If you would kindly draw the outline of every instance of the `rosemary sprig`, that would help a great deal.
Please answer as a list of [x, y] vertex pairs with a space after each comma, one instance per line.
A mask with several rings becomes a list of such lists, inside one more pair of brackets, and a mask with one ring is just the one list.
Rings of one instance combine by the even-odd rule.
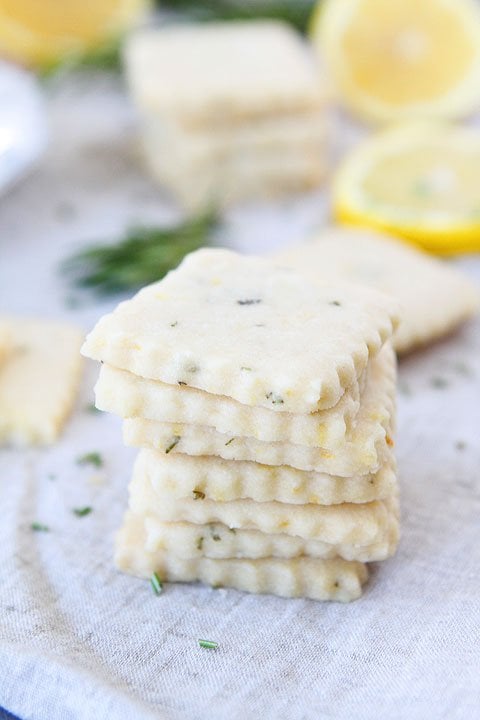
[[160, 279], [169, 271], [177, 266], [185, 255], [209, 243], [211, 233], [217, 223], [212, 213], [185, 222], [172, 228], [146, 227], [139, 227], [128, 230], [124, 238], [117, 243], [92, 245], [63, 261], [60, 268], [71, 280], [76, 287], [88, 288], [101, 295], [134, 290]]
[[315, 0], [210, 0], [200, 3], [196, 0], [161, 0], [161, 7], [184, 13], [191, 18], [199, 21], [220, 20], [247, 20], [261, 18], [277, 19], [289, 22], [302, 32], [306, 31], [311, 12], [315, 4]]

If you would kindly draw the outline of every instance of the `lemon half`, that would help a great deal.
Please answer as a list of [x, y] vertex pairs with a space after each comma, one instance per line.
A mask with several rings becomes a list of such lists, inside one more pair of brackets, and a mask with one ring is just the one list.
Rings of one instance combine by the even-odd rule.
[[385, 122], [428, 118], [449, 119], [465, 115], [480, 106], [480, 4], [475, 0], [320, 0], [312, 19], [311, 32], [313, 42], [326, 60], [341, 98], [350, 109], [366, 120]]
[[421, 123], [388, 130], [364, 142], [347, 157], [340, 166], [333, 183], [333, 213], [340, 222], [370, 227], [394, 233], [428, 250], [444, 254], [463, 252], [480, 251], [480, 131], [469, 128], [454, 127], [448, 124]]
[[131, 26], [133, 22], [148, 6], [147, 0], [0, 0], [0, 54], [26, 65], [36, 67], [45, 67], [71, 55], [77, 54], [96, 49]]

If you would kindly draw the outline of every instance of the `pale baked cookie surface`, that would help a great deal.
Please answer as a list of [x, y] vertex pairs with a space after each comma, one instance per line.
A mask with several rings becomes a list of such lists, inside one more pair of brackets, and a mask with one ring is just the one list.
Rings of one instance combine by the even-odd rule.
[[350, 601], [360, 597], [363, 584], [367, 581], [368, 571], [364, 564], [339, 558], [321, 559], [303, 557], [290, 559], [278, 558], [246, 559], [213, 559], [205, 557], [186, 559], [162, 551], [150, 552], [145, 549], [145, 537], [143, 524], [134, 514], [128, 514], [125, 522], [116, 539], [115, 561], [119, 569], [146, 578], [156, 571], [163, 580], [181, 582], [200, 581], [209, 585], [230, 587], [247, 592], [278, 595], [284, 597], [305, 597], [318, 600]]
[[[138, 417], [163, 422], [202, 425], [206, 423], [219, 432], [233, 436], [249, 436], [267, 442], [285, 442], [329, 449], [335, 449], [344, 442], [345, 438], [357, 421], [361, 398], [359, 383], [353, 383], [334, 407], [319, 412], [298, 414], [274, 412], [268, 409], [246, 405], [225, 396], [220, 396], [185, 386], [176, 386], [143, 378], [103, 363], [95, 390], [96, 405], [98, 409], [112, 413], [124, 418]], [[375, 366], [389, 351], [385, 348], [371, 361]], [[366, 376], [360, 383], [364, 389]], [[368, 375], [368, 368], [363, 374]]]
[[282, 533], [269, 534], [256, 530], [230, 528], [222, 523], [211, 523], [203, 525], [186, 522], [163, 522], [151, 515], [137, 517], [144, 523], [145, 539], [145, 548], [150, 552], [164, 551], [186, 559], [204, 557], [217, 559], [228, 558], [246, 558], [255, 559], [267, 557], [293, 558], [302, 556], [327, 559], [338, 557], [348, 560], [367, 562], [383, 560], [393, 554], [397, 546], [399, 530], [397, 521], [392, 520], [384, 537], [377, 542], [366, 546], [359, 546], [347, 543], [330, 544], [316, 539], [307, 539]]
[[258, 530], [265, 533], [283, 533], [309, 539], [317, 539], [330, 544], [349, 543], [359, 546], [370, 545], [384, 539], [392, 522], [397, 522], [398, 502], [396, 493], [386, 500], [360, 504], [345, 503], [325, 506], [312, 504], [298, 505], [276, 502], [257, 503], [251, 500], [239, 500], [221, 503], [208, 500], [195, 500], [190, 498], [176, 499], [164, 488], [153, 488], [148, 476], [143, 471], [141, 464], [136, 464], [130, 486], [130, 509], [137, 515], [151, 515], [165, 522], [185, 521], [203, 525], [214, 522], [218, 522], [233, 528]]
[[137, 461], [147, 475], [154, 489], [166, 489], [172, 497], [181, 498], [207, 499], [217, 502], [227, 502], [239, 499], [249, 499], [259, 502], [275, 501], [293, 504], [339, 504], [344, 502], [361, 503], [384, 499], [390, 496], [396, 485], [396, 468], [392, 451], [377, 473], [345, 477], [299, 470], [288, 466], [271, 466], [249, 461], [232, 461], [213, 456], [191, 456], [180, 453], [174, 454], [145, 449], [140, 451]]
[[392, 441], [391, 436], [395, 418], [395, 390], [396, 368], [392, 349], [387, 346], [375, 366], [372, 365], [355, 427], [334, 450], [283, 442], [264, 442], [254, 438], [223, 434], [208, 426], [161, 422], [135, 417], [124, 421], [124, 440], [127, 445], [155, 449], [166, 454], [184, 453], [195, 456], [217, 456], [230, 460], [253, 461], [272, 466], [287, 465], [300, 470], [311, 471], [346, 477], [377, 472], [388, 455]]
[[8, 322], [12, 341], [12, 348], [7, 360], [0, 368], [0, 444], [50, 444], [56, 440], [73, 405], [78, 391], [82, 361], [80, 354], [82, 334], [77, 328], [52, 322], [17, 318]]
[[385, 234], [368, 230], [331, 227], [321, 231], [316, 239], [289, 248], [275, 255], [276, 261], [304, 274], [309, 280], [320, 284], [336, 282], [350, 282], [360, 283], [390, 294], [400, 302], [401, 320], [393, 339], [395, 349], [400, 352], [406, 352], [414, 347], [428, 343], [445, 334], [480, 310], [480, 292], [467, 277], [446, 262], [437, 259]]
[[280, 412], [308, 413], [336, 405], [344, 393], [362, 374], [370, 357], [376, 354], [391, 334], [397, 318], [396, 302], [370, 289], [351, 287], [318, 287], [308, 284], [302, 276], [258, 258], [241, 256], [228, 250], [206, 249], [190, 254], [178, 268], [161, 281], [143, 289], [132, 300], [120, 304], [114, 312], [102, 318], [87, 338], [82, 351], [87, 356], [144, 377], [176, 385], [180, 383], [218, 395], [225, 395], [245, 404], [265, 407]]
[[243, 122], [248, 119], [292, 112], [308, 112], [316, 109], [325, 103], [325, 95], [318, 77], [318, 70], [301, 38], [286, 24], [269, 21], [196, 24], [143, 31], [133, 35], [127, 45], [125, 56], [128, 80], [132, 94], [139, 108], [144, 112], [154, 112], [173, 117], [187, 127], [226, 126]]

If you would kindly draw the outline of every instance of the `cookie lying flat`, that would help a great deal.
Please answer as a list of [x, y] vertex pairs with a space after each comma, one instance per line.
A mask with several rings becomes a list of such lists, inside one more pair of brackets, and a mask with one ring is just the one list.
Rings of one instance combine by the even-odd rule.
[[396, 321], [396, 303], [372, 290], [352, 287], [318, 288], [305, 282], [303, 277], [258, 258], [240, 256], [228, 250], [206, 249], [190, 254], [177, 269], [160, 282], [144, 288], [132, 300], [120, 304], [114, 312], [102, 318], [88, 337], [82, 351], [87, 356], [144, 377], [176, 385], [182, 383], [218, 395], [225, 395], [245, 404], [265, 407], [281, 412], [307, 413], [334, 406], [350, 386], [361, 376], [371, 355], [376, 354], [391, 334]]
[[15, 444], [50, 444], [56, 440], [71, 409], [78, 391], [82, 360], [79, 352], [82, 341], [82, 333], [75, 328], [51, 322], [28, 320], [18, 318], [9, 322], [13, 347], [7, 360], [0, 369], [0, 443]]
[[163, 581], [184, 582], [200, 581], [209, 585], [230, 587], [247, 592], [269, 594], [285, 597], [304, 597], [319, 600], [333, 600], [347, 602], [360, 597], [363, 585], [369, 576], [365, 564], [336, 558], [327, 560], [301, 557], [293, 559], [268, 558], [255, 560], [239, 559], [213, 559], [207, 558], [185, 559], [160, 551], [153, 553], [146, 551], [143, 524], [136, 522], [135, 516], [129, 514], [123, 527], [117, 535], [115, 561], [120, 570], [146, 578], [156, 571]]
[[134, 34], [126, 45], [127, 78], [135, 101], [141, 112], [161, 114], [188, 128], [200, 128], [236, 125], [250, 119], [317, 110], [325, 101], [317, 69], [300, 37], [286, 24], [268, 21], [196, 24], [148, 30]]
[[390, 557], [395, 551], [398, 541], [399, 528], [397, 523], [391, 523], [384, 538], [371, 546], [357, 546], [353, 544], [330, 544], [312, 539], [306, 539], [281, 533], [268, 535], [257, 530], [233, 529], [219, 523], [201, 525], [185, 522], [163, 522], [149, 515], [143, 518], [145, 534], [145, 547], [150, 552], [163, 551], [187, 559], [206, 557], [215, 559], [236, 558], [245, 558], [254, 559], [270, 557], [292, 558], [303, 556], [326, 559], [337, 557], [363, 562], [380, 561]]
[[242, 500], [220, 503], [208, 500], [178, 499], [172, 498], [167, 490], [158, 488], [154, 490], [140, 464], [136, 464], [130, 486], [130, 508], [135, 514], [144, 515], [149, 514], [165, 522], [184, 521], [202, 525], [218, 522], [234, 528], [258, 530], [265, 533], [284, 533], [308, 539], [317, 539], [330, 544], [348, 543], [363, 546], [382, 541], [392, 523], [397, 523], [398, 507], [396, 494], [387, 500], [362, 504], [316, 505], [292, 505], [276, 502], [257, 503], [251, 500]]
[[195, 456], [201, 455], [218, 456], [227, 460], [252, 461], [267, 465], [288, 465], [297, 469], [347, 477], [358, 475], [376, 473], [387, 455], [392, 442], [391, 433], [394, 416], [396, 367], [392, 348], [387, 343], [376, 364], [369, 367], [369, 378], [362, 397], [362, 403], [354, 429], [335, 450], [278, 442], [263, 442], [250, 437], [239, 437], [220, 433], [207, 426], [151, 421], [140, 417], [124, 420], [124, 440], [127, 445], [155, 449], [169, 455], [179, 453]]
[[372, 231], [332, 227], [322, 230], [317, 239], [295, 246], [275, 255], [274, 259], [304, 274], [309, 280], [324, 283], [351, 281], [364, 284], [389, 293], [400, 301], [401, 311], [401, 322], [395, 334], [393, 342], [397, 351], [404, 352], [442, 336], [476, 313], [480, 307], [480, 292], [466, 276], [445, 262], [438, 260], [387, 235]]
[[216, 128], [193, 132], [154, 115], [142, 118], [142, 146], [145, 164], [155, 179], [170, 190], [183, 207], [199, 212], [202, 207], [225, 206], [243, 200], [277, 196], [289, 189], [297, 192], [317, 186], [325, 176], [329, 159], [328, 132], [322, 112], [296, 117], [269, 118], [239, 127]]
[[190, 456], [183, 454], [168, 454], [146, 449], [140, 451], [137, 461], [155, 489], [165, 488], [175, 498], [204, 498], [217, 502], [227, 502], [240, 499], [249, 499], [259, 502], [277, 501], [292, 504], [337, 504], [345, 502], [362, 503], [388, 498], [396, 486], [396, 473], [394, 457], [391, 451], [377, 474], [342, 477], [319, 473], [302, 471], [288, 466], [269, 466], [253, 462], [224, 460], [218, 457]]
[[[137, 417], [164, 422], [203, 425], [208, 418], [208, 425], [221, 433], [233, 436], [249, 436], [265, 442], [285, 442], [329, 449], [335, 449], [345, 441], [345, 437], [355, 423], [360, 405], [360, 396], [357, 383], [346, 392], [334, 408], [307, 414], [281, 413], [242, 404], [228, 397], [215, 395], [184, 386], [177, 386], [146, 379], [104, 364], [101, 368], [99, 379], [95, 387], [96, 408], [127, 418]], [[371, 362], [374, 367], [389, 350], [385, 347]]]
[[384, 416], [382, 429], [375, 441], [364, 432], [365, 427], [355, 432], [356, 442], [347, 444], [335, 451], [286, 443], [267, 443], [248, 437], [238, 438], [219, 433], [210, 428], [191, 425], [158, 422], [135, 418], [123, 420], [123, 438], [126, 445], [141, 448], [153, 449], [165, 454], [183, 453], [192, 456], [217, 456], [226, 460], [257, 462], [264, 465], [279, 466], [287, 465], [302, 471], [330, 474], [345, 477], [376, 473], [380, 468], [388, 455], [392, 441], [390, 429], [392, 415]]

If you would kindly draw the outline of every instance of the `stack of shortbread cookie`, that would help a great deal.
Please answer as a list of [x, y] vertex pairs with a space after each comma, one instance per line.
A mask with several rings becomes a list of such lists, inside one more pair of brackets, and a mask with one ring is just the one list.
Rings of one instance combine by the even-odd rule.
[[143, 153], [147, 165], [153, 176], [188, 209], [197, 211], [237, 201], [309, 189], [318, 185], [326, 171], [326, 102], [325, 83], [319, 78], [318, 69], [301, 38], [285, 24], [279, 22], [253, 21], [254, 22], [197, 24], [145, 30], [133, 36], [126, 49], [126, 66], [129, 85], [140, 116]]
[[130, 487], [130, 506], [117, 540], [116, 559], [120, 568], [144, 577], [156, 571], [162, 579], [176, 581], [200, 580], [211, 585], [225, 585], [252, 592], [347, 601], [359, 596], [367, 575], [365, 563], [384, 559], [394, 552], [398, 537], [397, 488], [392, 436], [394, 422], [395, 360], [390, 340], [396, 321], [396, 303], [374, 290], [349, 285], [316, 287], [294, 272], [259, 258], [243, 257], [226, 250], [214, 249], [195, 252], [163, 280], [146, 288], [100, 320], [85, 342], [83, 353], [103, 363], [96, 391], [97, 407], [125, 417], [125, 443], [140, 447]]

